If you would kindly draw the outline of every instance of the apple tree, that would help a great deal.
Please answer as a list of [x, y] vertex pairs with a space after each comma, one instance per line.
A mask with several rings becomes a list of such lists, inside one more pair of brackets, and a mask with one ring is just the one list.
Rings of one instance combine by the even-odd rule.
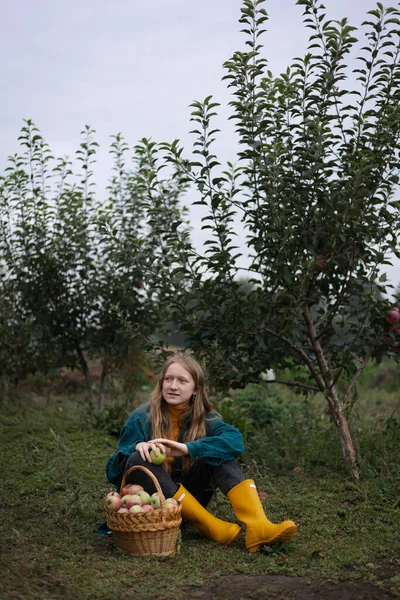
[[155, 265], [158, 254], [164, 255], [165, 240], [161, 238], [159, 220], [163, 219], [164, 227], [174, 204], [178, 205], [178, 199], [184, 188], [177, 182], [170, 186], [160, 177], [152, 177], [153, 170], [157, 170], [156, 143], [142, 139], [133, 149], [133, 157], [129, 157], [129, 147], [120, 133], [112, 138], [111, 152], [114, 160], [113, 174], [108, 189], [107, 203], [98, 203], [96, 225], [99, 236], [98, 254], [96, 258], [96, 287], [101, 302], [95, 317], [97, 325], [94, 335], [94, 346], [102, 356], [103, 372], [100, 385], [100, 408], [104, 392], [103, 386], [106, 370], [111, 371], [126, 361], [131, 352], [138, 352], [139, 345], [136, 339], [145, 340], [159, 328], [159, 314], [156, 288], [149, 279], [149, 265]]
[[[400, 203], [398, 199], [400, 112], [400, 10], [376, 5], [358, 31], [346, 18], [336, 22], [327, 18], [325, 7], [319, 0], [298, 0], [311, 35], [306, 56], [297, 58], [279, 77], [270, 72], [261, 41], [268, 15], [261, 0], [244, 0], [240, 19], [247, 49], [236, 52], [224, 65], [226, 82], [232, 92], [231, 117], [236, 124], [239, 146], [236, 163], [222, 166], [213, 149], [218, 131], [213, 123], [218, 105], [209, 95], [203, 102], [194, 102], [192, 116], [194, 140], [193, 155], [186, 155], [178, 140], [162, 146], [168, 163], [197, 193], [194, 203], [204, 207], [203, 227], [208, 233], [205, 252], [201, 255], [167, 227], [164, 234], [176, 251], [174, 264], [157, 272], [160, 281], [165, 280], [162, 294], [196, 355], [206, 356], [210, 369], [223, 385], [243, 386], [250, 381], [260, 381], [260, 374], [271, 367], [277, 375], [276, 380], [306, 393], [323, 393], [340, 438], [346, 462], [355, 478], [359, 475], [358, 458], [346, 413], [360, 375], [370, 359], [397, 353], [400, 335], [388, 296], [391, 291], [383, 271], [393, 254], [399, 258]], [[287, 380], [287, 368], [299, 367], [300, 376]], [[247, 289], [239, 282], [244, 273], [253, 285]], [[245, 243], [237, 232], [244, 228]]]
[[[92, 128], [86, 127], [76, 156], [81, 168], [74, 172], [71, 162], [65, 158], [55, 162], [42, 136], [31, 121], [27, 121], [19, 137], [23, 152], [10, 158], [5, 174], [0, 180], [0, 302], [3, 310], [0, 331], [4, 352], [0, 350], [0, 372], [9, 378], [18, 372], [21, 377], [30, 371], [46, 371], [62, 366], [80, 369], [84, 375], [89, 398], [93, 396], [89, 360], [100, 360], [101, 368], [98, 408], [103, 409], [106, 377], [125, 362], [134, 350], [131, 336], [124, 335], [120, 313], [136, 326], [141, 336], [147, 336], [160, 324], [154, 286], [145, 286], [144, 274], [159, 255], [164, 257], [165, 241], [160, 234], [162, 218], [164, 229], [177, 205], [183, 186], [178, 179], [166, 184], [160, 177], [150, 180], [155, 164], [154, 143], [144, 140], [135, 146], [131, 162], [128, 146], [120, 134], [114, 136], [111, 146], [113, 173], [108, 187], [106, 200], [97, 198], [94, 191], [93, 172], [97, 146]], [[104, 222], [123, 248], [129, 242], [129, 266], [124, 266], [104, 235]]]
[[95, 303], [93, 295], [93, 263], [90, 249], [93, 244], [93, 234], [90, 229], [92, 193], [90, 180], [92, 156], [94, 152], [94, 143], [89, 127], [84, 133], [84, 138], [77, 154], [82, 164], [82, 179], [77, 183], [70, 184], [69, 179], [72, 174], [70, 161], [61, 158], [55, 165], [48, 147], [35, 125], [28, 119], [19, 138], [23, 152], [10, 157], [2, 182], [2, 259], [7, 276], [9, 290], [25, 318], [39, 337], [37, 342], [43, 348], [51, 349], [49, 361], [73, 367], [79, 366], [85, 374], [89, 390], [88, 368], [85, 352], [89, 342], [86, 324]]

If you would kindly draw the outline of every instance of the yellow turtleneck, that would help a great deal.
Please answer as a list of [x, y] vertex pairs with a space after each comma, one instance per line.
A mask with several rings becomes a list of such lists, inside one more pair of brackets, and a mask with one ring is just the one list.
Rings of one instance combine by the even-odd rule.
[[[189, 404], [188, 404], [183, 407], [179, 407], [171, 405], [168, 405], [168, 407], [171, 423], [171, 428], [168, 434], [167, 438], [176, 441], [178, 441], [180, 430], [179, 423], [179, 419], [182, 413], [188, 408]], [[168, 457], [167, 460], [169, 463], [173, 463], [173, 457]]]

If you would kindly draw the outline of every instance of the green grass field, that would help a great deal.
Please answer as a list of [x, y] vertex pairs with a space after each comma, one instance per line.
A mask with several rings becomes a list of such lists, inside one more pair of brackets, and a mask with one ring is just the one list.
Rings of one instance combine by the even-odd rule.
[[[256, 389], [241, 391], [225, 409], [243, 426], [248, 449], [242, 463], [246, 475], [255, 479], [259, 490], [266, 493], [265, 510], [272, 521], [291, 517], [299, 526], [298, 536], [284, 546], [266, 548], [262, 553], [250, 554], [245, 550], [243, 533], [230, 547], [222, 547], [204, 538], [190, 526], [183, 528], [180, 552], [168, 558], [134, 558], [116, 548], [112, 538], [96, 534], [97, 525], [104, 519], [102, 504], [105, 495], [112, 487], [106, 482], [104, 465], [117, 446], [117, 440], [101, 428], [88, 427], [88, 410], [79, 394], [68, 399], [61, 395], [51, 397], [49, 402], [34, 392], [3, 401], [0, 408], [1, 471], [0, 484], [0, 549], [0, 598], [66, 600], [89, 599], [168, 599], [189, 597], [185, 586], [193, 586], [190, 597], [200, 597], [202, 587], [208, 580], [230, 575], [265, 576], [269, 574], [335, 583], [341, 580], [368, 581], [390, 597], [400, 597], [400, 428], [397, 390], [385, 390], [382, 381], [376, 389], [369, 374], [353, 413], [352, 424], [362, 456], [363, 475], [360, 481], [351, 480], [343, 467], [339, 443], [319, 398], [305, 402], [286, 393], [264, 396]], [[255, 420], [246, 422], [248, 394], [259, 394], [259, 410], [268, 403], [268, 413], [262, 426], [255, 427]], [[235, 519], [229, 503], [221, 494], [217, 494], [210, 510], [222, 518]]]

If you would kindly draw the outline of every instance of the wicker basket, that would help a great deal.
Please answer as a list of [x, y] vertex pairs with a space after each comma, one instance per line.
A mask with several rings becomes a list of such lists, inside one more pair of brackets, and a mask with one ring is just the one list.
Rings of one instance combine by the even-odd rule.
[[147, 468], [140, 466], [134, 466], [125, 472], [121, 485], [121, 489], [125, 486], [128, 475], [135, 470], [142, 470], [152, 479], [160, 498], [161, 508], [153, 511], [134, 513], [119, 513], [106, 510], [107, 525], [111, 529], [117, 545], [121, 549], [126, 550], [131, 554], [137, 556], [155, 555], [160, 556], [165, 556], [175, 553], [178, 535], [182, 520], [181, 515], [182, 504], [178, 501], [178, 508], [165, 508], [165, 498], [157, 479]]

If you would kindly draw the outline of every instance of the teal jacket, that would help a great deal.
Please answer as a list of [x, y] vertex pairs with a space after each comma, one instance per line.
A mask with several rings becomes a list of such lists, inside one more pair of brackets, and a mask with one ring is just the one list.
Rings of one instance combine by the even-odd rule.
[[[205, 463], [216, 466], [239, 457], [244, 451], [243, 439], [239, 430], [228, 424], [212, 412], [206, 420], [207, 436], [191, 442], [185, 442], [187, 446], [189, 455], [194, 460], [201, 460]], [[120, 487], [124, 469], [125, 459], [135, 451], [135, 447], [139, 442], [148, 441], [152, 438], [152, 431], [148, 405], [137, 409], [129, 416], [121, 431], [117, 450], [108, 461], [106, 467], [107, 480]], [[177, 482], [181, 481], [181, 458], [175, 458], [173, 463], [172, 478]], [[178, 440], [182, 441], [183, 434], [190, 423], [186, 422], [181, 429]]]

